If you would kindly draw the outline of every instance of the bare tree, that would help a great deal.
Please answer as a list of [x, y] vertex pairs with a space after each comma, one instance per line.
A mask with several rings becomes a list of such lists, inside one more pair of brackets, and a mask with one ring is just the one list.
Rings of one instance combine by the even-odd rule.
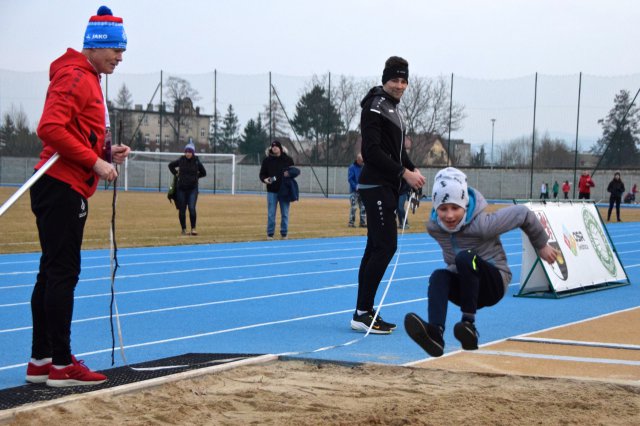
[[499, 148], [500, 152], [500, 165], [506, 167], [525, 167], [531, 164], [531, 138], [527, 136], [523, 136], [518, 138], [514, 139], [503, 145]]
[[[114, 142], [124, 143], [132, 138], [133, 128], [133, 119], [130, 111], [133, 105], [132, 95], [124, 82], [118, 93], [114, 102], [115, 107], [114, 111], [109, 111], [113, 118], [111, 121], [112, 132], [114, 132]], [[137, 150], [144, 149], [144, 144], [140, 145], [135, 145], [133, 148]], [[123, 140], [121, 141], [116, 139], [122, 134]]]
[[282, 137], [288, 137], [290, 126], [283, 110], [276, 96], [272, 94], [271, 105], [266, 104], [262, 116], [266, 118], [265, 122], [265, 126], [268, 136], [269, 134], [269, 129], [271, 129], [271, 137], [275, 138]]
[[419, 133], [428, 134], [447, 135], [451, 124], [451, 131], [460, 130], [465, 117], [463, 105], [454, 103], [450, 109], [449, 83], [442, 77], [435, 79], [417, 76], [412, 78], [403, 98], [403, 111], [407, 127], [408, 134], [412, 136]]
[[552, 139], [547, 132], [542, 138], [540, 142], [536, 142], [536, 147], [534, 163], [535, 167], [542, 167], [547, 168], [552, 167], [571, 167], [574, 163], [574, 153], [566, 141], [559, 139]]
[[201, 98], [198, 93], [191, 85], [188, 81], [182, 78], [170, 76], [165, 85], [165, 94], [173, 102], [173, 110], [172, 114], [167, 114], [166, 118], [174, 133], [175, 137], [175, 143], [180, 145], [180, 138], [182, 129], [189, 131], [192, 124], [191, 119], [193, 108], [193, 103]]

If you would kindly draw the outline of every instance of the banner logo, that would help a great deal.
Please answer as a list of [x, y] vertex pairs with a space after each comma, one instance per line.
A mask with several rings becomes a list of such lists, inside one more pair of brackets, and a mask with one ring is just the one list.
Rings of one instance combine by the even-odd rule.
[[608, 241], [603, 231], [600, 226], [599, 222], [587, 209], [583, 209], [582, 212], [583, 221], [590, 241], [601, 263], [610, 274], [611, 276], [615, 277], [617, 270], [613, 254]]

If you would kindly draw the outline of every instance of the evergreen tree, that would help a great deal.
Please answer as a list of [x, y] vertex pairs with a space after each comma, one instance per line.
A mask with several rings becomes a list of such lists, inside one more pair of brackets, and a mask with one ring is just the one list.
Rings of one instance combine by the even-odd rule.
[[237, 148], [238, 144], [239, 121], [233, 109], [233, 106], [230, 104], [224, 117], [222, 122], [221, 133], [219, 140], [218, 151], [220, 153], [234, 153]]
[[640, 160], [638, 146], [640, 142], [639, 135], [640, 109], [635, 105], [630, 107], [631, 103], [630, 93], [626, 90], [622, 90], [614, 97], [614, 106], [605, 118], [598, 120], [603, 129], [603, 135], [590, 150], [592, 152], [603, 156], [600, 163], [604, 167], [636, 166]]
[[317, 161], [320, 157], [320, 140], [329, 141], [329, 136], [340, 132], [342, 128], [342, 124], [340, 120], [340, 116], [334, 104], [329, 102], [325, 89], [315, 84], [310, 91], [302, 95], [296, 106], [296, 110], [292, 124], [296, 132], [315, 142], [315, 146], [312, 152], [312, 161]]
[[27, 116], [22, 107], [16, 110], [12, 105], [11, 110], [4, 114], [0, 128], [0, 155], [6, 156], [27, 157], [37, 157], [42, 148], [42, 145], [35, 132], [30, 130]]
[[261, 117], [259, 114], [256, 120], [250, 119], [247, 123], [240, 138], [238, 149], [241, 154], [246, 154], [249, 158], [258, 160], [262, 156], [265, 149], [268, 144], [268, 136], [267, 129], [263, 126]]

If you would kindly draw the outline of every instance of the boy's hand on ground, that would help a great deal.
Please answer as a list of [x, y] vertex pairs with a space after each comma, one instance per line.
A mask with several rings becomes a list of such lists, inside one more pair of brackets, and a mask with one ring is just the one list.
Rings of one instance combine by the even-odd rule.
[[556, 249], [547, 244], [543, 248], [538, 251], [540, 258], [541, 258], [547, 262], [547, 263], [552, 264], [556, 261], [557, 255]]

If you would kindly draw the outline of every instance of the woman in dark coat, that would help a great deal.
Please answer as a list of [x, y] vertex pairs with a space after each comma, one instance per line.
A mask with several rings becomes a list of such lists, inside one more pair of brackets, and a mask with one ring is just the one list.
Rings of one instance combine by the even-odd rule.
[[199, 178], [206, 176], [206, 171], [201, 163], [195, 154], [195, 145], [190, 141], [185, 147], [185, 154], [168, 165], [170, 170], [173, 175], [177, 175], [176, 202], [179, 212], [179, 219], [182, 231], [182, 235], [186, 235], [186, 210], [188, 206], [191, 228], [190, 235], [197, 235], [196, 226], [196, 205], [198, 194], [198, 182]]
[[615, 203], [617, 220], [619, 222], [621, 221], [620, 214], [620, 205], [622, 197], [625, 191], [625, 187], [623, 182], [621, 181], [620, 172], [615, 172], [613, 180], [609, 184], [606, 191], [610, 192], [609, 208], [608, 210], [607, 221], [609, 221], [611, 216], [612, 210]]

